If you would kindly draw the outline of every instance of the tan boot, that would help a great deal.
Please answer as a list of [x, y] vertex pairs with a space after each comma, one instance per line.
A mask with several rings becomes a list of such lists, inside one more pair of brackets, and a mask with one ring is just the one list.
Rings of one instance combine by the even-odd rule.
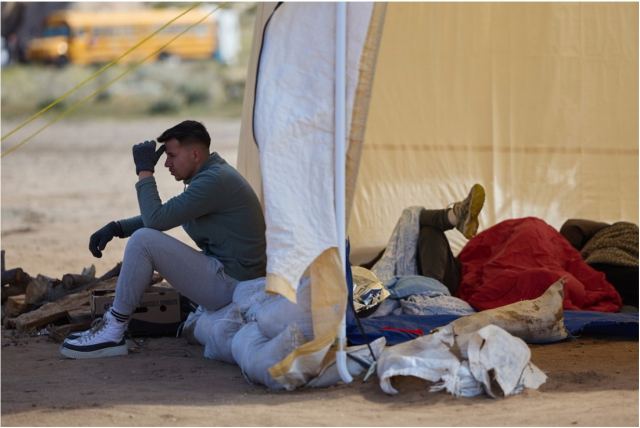
[[452, 206], [453, 213], [457, 219], [455, 226], [467, 239], [470, 239], [476, 235], [479, 225], [478, 220], [478, 216], [483, 206], [485, 199], [485, 189], [479, 184], [474, 184], [470, 190], [468, 196], [462, 201], [454, 203], [453, 208]]

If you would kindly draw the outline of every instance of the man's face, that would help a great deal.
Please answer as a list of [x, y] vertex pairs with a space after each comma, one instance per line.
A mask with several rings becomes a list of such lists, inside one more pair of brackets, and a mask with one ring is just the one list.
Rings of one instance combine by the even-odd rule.
[[188, 144], [183, 146], [175, 139], [171, 139], [165, 142], [166, 152], [166, 160], [164, 164], [177, 181], [182, 181], [191, 178], [197, 171], [197, 156], [194, 152], [196, 146]]

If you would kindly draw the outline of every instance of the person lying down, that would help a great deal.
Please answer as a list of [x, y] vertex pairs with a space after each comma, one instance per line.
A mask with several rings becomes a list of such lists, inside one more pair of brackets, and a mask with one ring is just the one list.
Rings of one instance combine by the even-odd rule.
[[[389, 313], [430, 314], [454, 314], [463, 315], [473, 311], [491, 309], [523, 300], [538, 298], [552, 284], [560, 278], [565, 278], [563, 309], [618, 312], [623, 304], [620, 294], [596, 264], [590, 266], [565, 236], [539, 218], [529, 217], [505, 220], [478, 234], [478, 217], [485, 202], [485, 189], [479, 184], [474, 184], [465, 199], [454, 203], [448, 208], [432, 210], [421, 207], [409, 207], [403, 211], [386, 247], [371, 261], [354, 270], [355, 280], [365, 274], [361, 269], [369, 269], [389, 293], [390, 299], [378, 299], [375, 309], [370, 305], [359, 316], [381, 316]], [[454, 256], [445, 232], [455, 228], [469, 240], [458, 256]], [[637, 284], [635, 297], [627, 298], [624, 303], [637, 305]], [[635, 264], [637, 273], [637, 231], [635, 235]], [[633, 261], [633, 255], [624, 259]]]

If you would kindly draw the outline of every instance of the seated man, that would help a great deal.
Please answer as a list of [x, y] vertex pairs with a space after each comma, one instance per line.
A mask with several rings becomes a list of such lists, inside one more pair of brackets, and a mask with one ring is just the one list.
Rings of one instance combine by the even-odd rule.
[[[88, 247], [95, 257], [100, 257], [108, 242], [115, 237], [123, 238], [130, 237], [125, 250], [121, 272], [118, 278], [113, 306], [95, 327], [85, 332], [67, 337], [61, 348], [62, 355], [71, 358], [91, 358], [124, 355], [128, 352], [124, 336], [130, 317], [138, 305], [155, 269], [181, 293], [208, 310], [216, 310], [230, 303], [237, 282], [264, 276], [266, 268], [265, 222], [259, 200], [246, 180], [217, 153], [209, 153], [210, 137], [204, 126], [199, 122], [187, 120], [163, 132], [158, 141], [165, 144], [156, 151], [156, 141], [147, 141], [133, 146], [133, 157], [138, 178], [136, 186], [140, 215], [130, 218], [111, 222], [93, 234]], [[176, 180], [185, 182], [185, 191], [162, 204], [154, 176], [154, 167], [165, 150], [167, 155], [165, 165]], [[202, 251], [198, 251], [162, 232], [181, 225]]]

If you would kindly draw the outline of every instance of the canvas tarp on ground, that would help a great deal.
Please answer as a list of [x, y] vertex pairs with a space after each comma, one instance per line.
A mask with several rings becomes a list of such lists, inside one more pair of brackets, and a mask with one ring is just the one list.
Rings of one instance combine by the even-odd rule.
[[[511, 217], [537, 216], [557, 228], [568, 218], [638, 221], [638, 5], [634, 3], [371, 3], [348, 7], [348, 22], [359, 20], [354, 14], [366, 14], [366, 35], [358, 35], [362, 47], [351, 47], [360, 57], [347, 60], [358, 67], [347, 71], [356, 77], [348, 103], [347, 219], [353, 254], [384, 246], [402, 209], [413, 204], [437, 209], [463, 197], [472, 183], [481, 182], [487, 190], [487, 201], [481, 216], [481, 228]], [[268, 288], [290, 297], [296, 286], [281, 257], [295, 257], [297, 247], [305, 248], [304, 258], [311, 263], [314, 317], [321, 325], [322, 346], [308, 345], [310, 353], [325, 349], [346, 299], [336, 243], [328, 244], [334, 230], [317, 230], [317, 238], [323, 245], [309, 245], [310, 235], [298, 241], [296, 219], [271, 216], [263, 178], [270, 173], [260, 166], [260, 144], [284, 144], [288, 151], [285, 161], [312, 169], [319, 136], [309, 124], [317, 119], [317, 131], [323, 135], [332, 125], [331, 115], [314, 116], [316, 105], [332, 104], [334, 75], [318, 72], [318, 57], [329, 64], [334, 47], [335, 3], [283, 3], [279, 8], [267, 3], [258, 5], [253, 51], [246, 85], [238, 167], [262, 198], [267, 220]], [[299, 208], [317, 196], [326, 199], [333, 181], [298, 180], [294, 175], [280, 184], [288, 188], [287, 205]], [[289, 140], [287, 130], [265, 129], [279, 126], [277, 121], [265, 121], [265, 113], [273, 119], [274, 111], [253, 110], [260, 103], [285, 111], [310, 111], [296, 129], [296, 118], [286, 122], [289, 129], [305, 130]], [[309, 94], [287, 94], [290, 84], [308, 79]], [[308, 210], [327, 210], [326, 220], [332, 218], [333, 205], [323, 200], [309, 205]], [[294, 355], [275, 372], [284, 373], [296, 363]], [[261, 84], [274, 99], [255, 99]], [[280, 141], [260, 141], [255, 135], [278, 135]], [[261, 57], [263, 37], [269, 44], [269, 58]], [[449, 236], [458, 249], [464, 242], [456, 233]], [[269, 70], [258, 69], [261, 62], [271, 59]], [[329, 164], [323, 165], [328, 178], [335, 175]], [[281, 253], [281, 242], [288, 242], [289, 249]], [[323, 249], [313, 256], [307, 248]], [[314, 87], [324, 88], [324, 92], [312, 93]], [[282, 168], [285, 162], [266, 168]]]

